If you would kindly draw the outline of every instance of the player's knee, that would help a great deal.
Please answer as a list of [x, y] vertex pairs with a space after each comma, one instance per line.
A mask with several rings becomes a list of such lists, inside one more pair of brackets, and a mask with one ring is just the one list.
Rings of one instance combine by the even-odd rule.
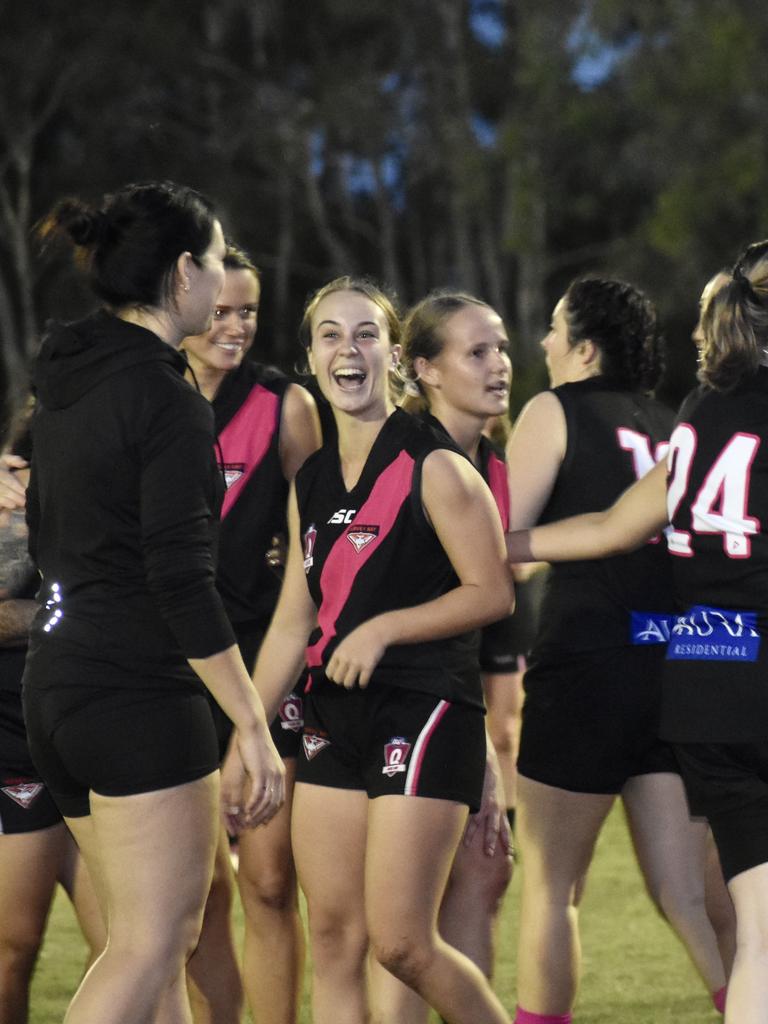
[[463, 847], [455, 861], [449, 882], [449, 890], [455, 898], [461, 899], [463, 894], [488, 913], [495, 914], [512, 878], [514, 863], [499, 843], [493, 856], [489, 857], [482, 845], [482, 837], [478, 836], [471, 847]]
[[417, 989], [422, 978], [432, 959], [433, 950], [430, 944], [411, 937], [400, 937], [389, 940], [385, 937], [371, 938], [371, 944], [373, 955], [380, 964], [403, 983]]
[[0, 989], [6, 990], [6, 979], [22, 980], [28, 983], [32, 975], [42, 941], [42, 935], [36, 930], [28, 929], [22, 930], [10, 934], [0, 935]]
[[293, 872], [288, 866], [281, 866], [272, 870], [264, 870], [251, 877], [244, 876], [240, 880], [240, 894], [246, 916], [251, 913], [267, 910], [273, 912], [285, 912], [294, 910], [296, 902], [296, 891]]
[[515, 757], [517, 753], [517, 741], [519, 724], [515, 718], [506, 716], [493, 722], [488, 721], [488, 732], [494, 748], [499, 757]]
[[309, 929], [311, 946], [315, 963], [337, 959], [346, 963], [365, 963], [368, 946], [368, 937], [364, 922], [356, 918], [331, 911], [316, 911], [309, 910]]

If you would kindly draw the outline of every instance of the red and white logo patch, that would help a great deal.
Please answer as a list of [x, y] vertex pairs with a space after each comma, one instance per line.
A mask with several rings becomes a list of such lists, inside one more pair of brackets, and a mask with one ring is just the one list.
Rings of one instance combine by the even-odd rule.
[[243, 476], [246, 468], [245, 463], [225, 463], [221, 468], [224, 476], [225, 484], [228, 489]]
[[40, 783], [34, 782], [22, 782], [17, 784], [2, 787], [2, 791], [24, 809], [28, 809], [43, 790], [44, 786]]
[[317, 529], [313, 523], [307, 530], [304, 535], [304, 566], [306, 574], [313, 565], [313, 552], [317, 536]]
[[384, 757], [385, 763], [382, 769], [382, 774], [392, 777], [398, 773], [406, 771], [406, 763], [411, 746], [403, 737], [393, 737], [384, 747]]
[[330, 746], [330, 740], [316, 733], [305, 734], [302, 738], [303, 747], [307, 760], [311, 760], [325, 748]]
[[303, 727], [303, 701], [298, 695], [292, 692], [282, 703], [279, 709], [279, 716], [281, 720], [281, 729], [299, 732]]
[[378, 525], [363, 525], [355, 524], [347, 533], [347, 538], [359, 553], [378, 536], [379, 530]]

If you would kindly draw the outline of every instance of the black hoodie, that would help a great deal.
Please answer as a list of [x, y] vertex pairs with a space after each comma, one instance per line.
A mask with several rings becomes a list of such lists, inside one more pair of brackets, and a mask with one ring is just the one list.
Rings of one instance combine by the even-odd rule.
[[31, 554], [42, 574], [41, 609], [33, 626], [26, 678], [38, 688], [78, 682], [122, 685], [128, 679], [189, 684], [191, 677], [185, 658], [209, 656], [230, 646], [235, 639], [215, 587], [213, 546], [223, 485], [213, 455], [213, 416], [209, 403], [184, 380], [185, 359], [151, 332], [102, 312], [74, 324], [55, 326], [45, 338], [33, 374], [38, 403], [32, 424], [33, 458], [27, 510]]

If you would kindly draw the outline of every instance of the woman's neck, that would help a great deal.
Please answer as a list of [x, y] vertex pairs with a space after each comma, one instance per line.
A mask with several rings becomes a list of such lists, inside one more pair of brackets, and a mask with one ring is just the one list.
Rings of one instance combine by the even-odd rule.
[[209, 402], [213, 401], [224, 379], [229, 371], [215, 368], [205, 364], [196, 359], [189, 351], [183, 350], [191, 371], [186, 375], [197, 383], [200, 392]]
[[150, 331], [174, 349], [178, 349], [184, 335], [173, 321], [173, 317], [165, 310], [154, 307], [126, 307], [116, 312], [116, 316], [120, 319]]
[[453, 440], [468, 456], [473, 463], [477, 462], [480, 439], [487, 417], [458, 410], [451, 406], [444, 405], [438, 401], [430, 404], [430, 412], [441, 424]]
[[341, 470], [347, 490], [351, 490], [358, 481], [371, 450], [382, 428], [394, 410], [394, 405], [388, 405], [385, 414], [367, 419], [362, 419], [336, 411], [335, 416], [338, 434], [338, 447]]

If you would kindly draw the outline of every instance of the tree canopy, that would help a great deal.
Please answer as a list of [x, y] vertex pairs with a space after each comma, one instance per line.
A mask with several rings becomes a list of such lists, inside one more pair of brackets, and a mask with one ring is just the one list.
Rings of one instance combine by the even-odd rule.
[[295, 331], [307, 293], [339, 273], [366, 273], [395, 288], [404, 305], [436, 286], [457, 286], [481, 295], [504, 315], [513, 340], [517, 403], [544, 383], [537, 343], [547, 327], [551, 307], [570, 279], [587, 271], [628, 278], [647, 290], [660, 307], [672, 351], [665, 389], [676, 401], [693, 382], [693, 348], [689, 341], [699, 290], [715, 270], [733, 260], [741, 246], [768, 233], [765, 105], [768, 82], [760, 63], [768, 43], [768, 7], [756, 0], [489, 0], [326, 0], [308, 4], [275, 0], [206, 0], [184, 7], [161, 0], [134, 7], [0, 0], [0, 346], [6, 405], [24, 391], [26, 366], [47, 318], [80, 315], [92, 302], [65, 259], [37, 254], [31, 229], [57, 198], [69, 193], [94, 198], [130, 180], [172, 178], [197, 186], [216, 200], [228, 232], [264, 270], [264, 303], [257, 344], [261, 357], [290, 369], [296, 357]]

